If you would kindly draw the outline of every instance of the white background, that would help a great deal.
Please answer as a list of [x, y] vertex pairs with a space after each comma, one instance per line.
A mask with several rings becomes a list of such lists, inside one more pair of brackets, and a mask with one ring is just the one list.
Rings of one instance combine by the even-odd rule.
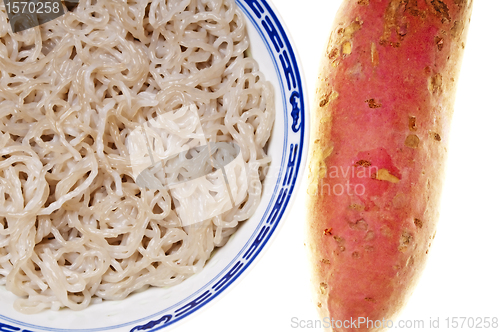
[[[443, 195], [440, 221], [436, 238], [431, 248], [425, 273], [406, 308], [399, 318], [403, 320], [424, 320], [426, 328], [418, 331], [429, 331], [429, 317], [440, 318], [440, 328], [433, 331], [453, 331], [446, 328], [445, 317], [462, 316], [471, 317], [500, 316], [500, 215], [496, 210], [500, 205], [500, 43], [498, 19], [500, 0], [475, 0], [473, 13], [457, 96], [448, 163], [448, 171]], [[318, 329], [291, 328], [292, 316], [304, 320], [318, 319], [311, 297], [304, 243], [304, 184], [303, 182], [292, 208], [268, 249], [241, 280], [234, 285], [219, 299], [174, 328], [175, 332], [212, 331], [224, 332], [229, 331], [248, 332], [322, 331]], [[274, 4], [294, 42], [303, 69], [309, 95], [312, 100], [319, 58], [341, 0], [273, 0]], [[390, 331], [417, 331], [417, 329], [394, 329]], [[465, 327], [462, 331], [474, 331]]]

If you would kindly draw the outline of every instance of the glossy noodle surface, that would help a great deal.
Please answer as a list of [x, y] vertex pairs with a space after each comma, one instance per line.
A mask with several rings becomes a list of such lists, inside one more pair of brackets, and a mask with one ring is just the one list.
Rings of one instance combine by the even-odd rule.
[[[0, 6], [0, 284], [19, 297], [14, 305], [20, 312], [31, 313], [65, 307], [78, 310], [98, 301], [124, 299], [128, 294], [150, 287], [175, 285], [201, 270], [215, 248], [224, 244], [240, 223], [254, 214], [260, 200], [265, 171], [271, 161], [265, 150], [275, 120], [273, 87], [266, 81], [255, 60], [248, 56], [249, 43], [243, 14], [231, 0], [147, 1], [84, 0], [63, 16], [41, 26], [13, 34], [3, 4]], [[160, 121], [161, 125], [150, 130], [151, 146], [157, 155], [163, 155], [161, 167], [151, 169], [152, 174], [164, 184], [193, 177], [207, 164], [195, 146], [228, 141], [238, 146], [243, 163], [226, 169], [225, 174], [213, 172], [193, 183], [175, 187], [150, 188], [139, 185], [133, 168], [138, 150], [132, 138], [134, 130]], [[201, 201], [213, 216], [201, 222], [184, 224], [175, 202], [197, 208]], [[227, 209], [227, 191], [229, 187], [234, 205]], [[218, 149], [215, 158], [224, 159], [224, 150]]]

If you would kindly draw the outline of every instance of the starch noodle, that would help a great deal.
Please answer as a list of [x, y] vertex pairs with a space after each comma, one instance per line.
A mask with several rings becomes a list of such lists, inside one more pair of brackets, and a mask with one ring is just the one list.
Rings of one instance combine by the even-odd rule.
[[[23, 313], [34, 313], [48, 308], [56, 310], [65, 307], [78, 310], [102, 300], [118, 300], [150, 286], [174, 286], [202, 269], [216, 247], [224, 245], [240, 223], [252, 216], [259, 202], [265, 171], [271, 161], [265, 150], [274, 122], [274, 100], [272, 88], [259, 71], [257, 63], [248, 56], [249, 41], [245, 28], [244, 16], [232, 0], [82, 0], [74, 10], [44, 25], [14, 34], [9, 26], [4, 4], [0, 4], [0, 284], [19, 297], [13, 306]], [[132, 132], [141, 126], [162, 119], [165, 130], [155, 132], [156, 139], [168, 151], [180, 151], [195, 138], [189, 110], [195, 110], [206, 142], [233, 142], [239, 147], [244, 166], [229, 168], [224, 176], [234, 194], [235, 205], [227, 210], [221, 208], [223, 187], [220, 176], [208, 175], [194, 186], [177, 189], [149, 188], [138, 185], [132, 166], [134, 160], [130, 153]], [[162, 169], [154, 171], [159, 178], [190, 178], [190, 174], [198, 174], [202, 156], [192, 149], [189, 153], [169, 160]], [[181, 200], [197, 207], [201, 197], [207, 198], [206, 208], [219, 214], [197, 223], [184, 225], [174, 203]]]

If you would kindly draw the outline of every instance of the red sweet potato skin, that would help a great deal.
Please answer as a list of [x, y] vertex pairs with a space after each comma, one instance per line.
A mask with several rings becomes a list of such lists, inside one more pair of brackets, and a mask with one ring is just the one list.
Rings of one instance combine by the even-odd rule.
[[[320, 316], [342, 321], [362, 317], [374, 320], [393, 319], [406, 303], [424, 267], [428, 251], [435, 234], [449, 132], [460, 65], [472, 9], [472, 0], [345, 0], [338, 13], [325, 51], [322, 57], [315, 99], [313, 103], [307, 203], [307, 246], [312, 266], [312, 281]], [[333, 329], [337, 331], [374, 331], [378, 329], [360, 325]]]

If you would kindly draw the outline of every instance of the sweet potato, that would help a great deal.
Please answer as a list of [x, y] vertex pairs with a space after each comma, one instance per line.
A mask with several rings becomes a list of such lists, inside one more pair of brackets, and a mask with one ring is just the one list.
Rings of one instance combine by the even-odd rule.
[[332, 329], [336, 331], [376, 331], [382, 320], [394, 319], [407, 301], [423, 269], [435, 232], [456, 86], [472, 8], [472, 0], [345, 0], [338, 13], [325, 51], [321, 60], [319, 77], [312, 112], [311, 144], [310, 148], [307, 205], [307, 245], [312, 266], [312, 281], [320, 316], [345, 322]]

